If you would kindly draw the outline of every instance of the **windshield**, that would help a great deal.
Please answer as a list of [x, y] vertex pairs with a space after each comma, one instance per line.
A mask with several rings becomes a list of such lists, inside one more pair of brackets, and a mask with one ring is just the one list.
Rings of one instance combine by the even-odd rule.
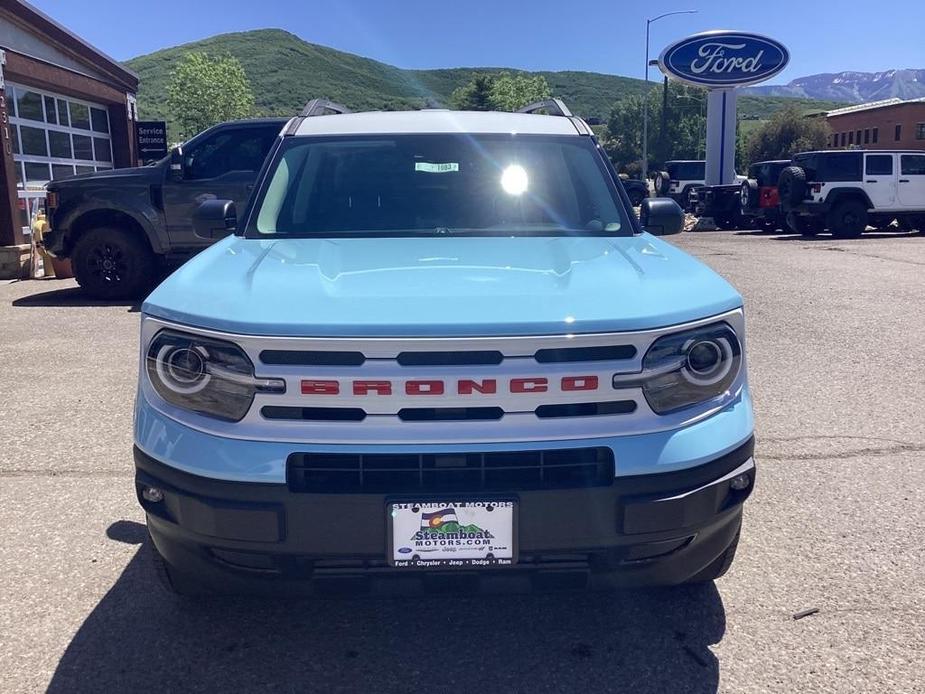
[[671, 180], [690, 180], [697, 181], [705, 179], [705, 161], [689, 161], [685, 162], [667, 162], [666, 169]]
[[292, 138], [276, 156], [268, 180], [255, 205], [247, 233], [251, 236], [281, 235], [311, 237], [381, 235], [579, 235], [633, 233], [616, 190], [591, 138], [574, 136], [419, 134], [415, 135], [347, 136], [324, 138]]

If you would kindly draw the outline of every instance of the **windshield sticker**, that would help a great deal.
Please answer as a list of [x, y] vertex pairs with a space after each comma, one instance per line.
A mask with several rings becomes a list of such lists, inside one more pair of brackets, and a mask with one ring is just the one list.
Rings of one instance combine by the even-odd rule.
[[453, 162], [434, 163], [430, 162], [415, 162], [415, 171], [430, 173], [436, 173], [459, 172], [459, 163]]

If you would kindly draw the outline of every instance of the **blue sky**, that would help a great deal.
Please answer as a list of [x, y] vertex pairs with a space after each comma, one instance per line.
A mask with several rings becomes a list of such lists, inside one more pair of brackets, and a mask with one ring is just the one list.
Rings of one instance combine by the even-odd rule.
[[719, 28], [757, 31], [779, 40], [791, 50], [791, 64], [773, 83], [782, 83], [802, 75], [845, 70], [872, 71], [894, 68], [925, 68], [925, 0], [892, 0], [880, 3], [856, 0], [616, 0], [588, 3], [563, 0], [266, 0], [88, 0], [30, 0], [36, 6], [108, 54], [120, 60], [220, 33], [270, 27], [286, 29], [306, 40], [362, 55], [405, 68], [496, 66], [551, 70], [585, 70], [643, 77], [645, 18], [673, 10], [696, 9], [699, 14], [668, 17], [652, 25], [652, 54], [656, 56], [667, 43], [691, 33]]

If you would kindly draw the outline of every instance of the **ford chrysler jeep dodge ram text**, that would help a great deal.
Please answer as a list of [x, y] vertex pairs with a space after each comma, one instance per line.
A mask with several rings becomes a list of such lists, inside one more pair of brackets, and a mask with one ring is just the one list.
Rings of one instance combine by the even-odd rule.
[[315, 592], [344, 585], [379, 590], [456, 585], [478, 588], [673, 584], [713, 580], [730, 568], [739, 538], [743, 504], [754, 486], [753, 416], [746, 376], [743, 299], [723, 278], [656, 235], [679, 232], [682, 214], [674, 200], [643, 200], [639, 217], [588, 126], [556, 99], [511, 113], [429, 111], [354, 114], [326, 102], [313, 102], [284, 128], [265, 163], [246, 211], [239, 216], [232, 200], [206, 200], [193, 217], [199, 236], [222, 239], [177, 270], [142, 304], [140, 372], [135, 421], [136, 489], [147, 518], [154, 560], [168, 587], [176, 591]]

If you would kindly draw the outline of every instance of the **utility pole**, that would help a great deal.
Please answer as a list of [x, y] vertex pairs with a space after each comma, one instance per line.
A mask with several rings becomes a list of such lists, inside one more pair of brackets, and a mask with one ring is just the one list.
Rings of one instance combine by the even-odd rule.
[[667, 140], [668, 102], [668, 78], [666, 74], [663, 79], [663, 87], [661, 121], [660, 125], [659, 144], [659, 149], [661, 153], [665, 153], [665, 147]]
[[643, 181], [647, 180], [648, 170], [648, 103], [647, 99], [649, 91], [649, 55], [650, 33], [650, 25], [654, 22], [669, 16], [683, 14], [692, 14], [697, 13], [697, 10], [685, 10], [664, 13], [653, 18], [647, 18], [646, 23], [645, 52], [645, 81], [643, 105], [643, 139], [642, 146], [643, 150], [642, 173]]

